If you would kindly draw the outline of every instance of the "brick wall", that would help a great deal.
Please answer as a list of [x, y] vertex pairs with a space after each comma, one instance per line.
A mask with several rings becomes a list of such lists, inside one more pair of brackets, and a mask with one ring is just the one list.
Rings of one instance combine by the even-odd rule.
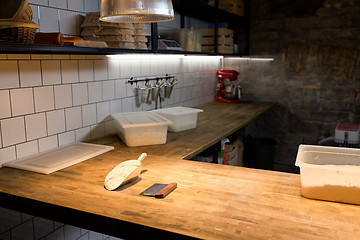
[[276, 155], [276, 159], [279, 169], [282, 164], [288, 165], [288, 171], [293, 166], [296, 156], [298, 145], [302, 143], [311, 144], [317, 144], [319, 138], [332, 136], [334, 130], [338, 121], [349, 121], [360, 122], [359, 113], [359, 97], [355, 94], [359, 91], [360, 69], [360, 2], [353, 0], [342, 0], [338, 1], [328, 0], [298, 0], [294, 1], [286, 0], [267, 1], [263, 0], [252, 0], [252, 7], [250, 52], [252, 56], [274, 57], [275, 61], [266, 63], [262, 62], [225, 60], [225, 68], [240, 70], [240, 82], [243, 88], [244, 99], [263, 101], [273, 101], [279, 103], [274, 111], [268, 113], [256, 122], [254, 135], [275, 138], [279, 144]]

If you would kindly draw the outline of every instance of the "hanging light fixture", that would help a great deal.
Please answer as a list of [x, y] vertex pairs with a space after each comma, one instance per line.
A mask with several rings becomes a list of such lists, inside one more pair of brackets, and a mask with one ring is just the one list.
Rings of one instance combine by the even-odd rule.
[[102, 0], [101, 3], [100, 20], [107, 22], [140, 23], [144, 23], [161, 22], [174, 20], [174, 12], [172, 2], [171, 0]]

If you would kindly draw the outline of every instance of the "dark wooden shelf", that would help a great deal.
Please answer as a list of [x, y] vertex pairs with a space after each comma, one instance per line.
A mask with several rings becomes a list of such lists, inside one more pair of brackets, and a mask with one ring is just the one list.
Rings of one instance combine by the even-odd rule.
[[[212, 55], [235, 56], [231, 54], [214, 53], [192, 52], [161, 50], [155, 48], [154, 50], [140, 50], [128, 49], [106, 48], [90, 48], [70, 46], [54, 46], [34, 45], [30, 45], [11, 43], [0, 42], [0, 53], [13, 54], [64, 54], [87, 55], [98, 55], [123, 54], [130, 53], [137, 54], [135, 53], [144, 54], [148, 53], [175, 54], [200, 55]], [[222, 10], [207, 4], [201, 0], [173, 0], [174, 10], [182, 14], [183, 16], [187, 16], [199, 19], [213, 23], [217, 26], [219, 22], [239, 23], [243, 23], [247, 26], [249, 26], [249, 19], [248, 15], [244, 16], [239, 16]], [[246, 42], [246, 47], [238, 56], [249, 55], [249, 40], [247, 37]], [[152, 29], [154, 25], [157, 32], [156, 24], [152, 24]], [[245, 35], [249, 35], [248, 28]], [[156, 41], [152, 36], [151, 41]], [[157, 36], [157, 33], [152, 35]]]
[[[145, 50], [127, 49], [105, 48], [90, 48], [70, 46], [55, 46], [35, 45], [15, 44], [0, 43], [0, 52], [10, 54], [63, 54], [86, 55], [100, 55], [123, 54], [151, 54], [155, 53], [153, 50]], [[216, 55], [233, 56], [235, 55], [229, 54], [210, 53], [198, 52], [181, 51], [169, 50], [157, 50], [156, 53], [160, 54], [174, 54], [197, 55]]]
[[76, 55], [86, 54], [105, 55], [109, 54], [132, 53], [154, 53], [150, 50], [141, 50], [127, 49], [105, 48], [89, 48], [85, 47], [67, 46], [56, 46], [36, 45], [32, 45], [9, 43], [0, 43], [0, 51], [4, 53], [14, 53], [37, 54], [78, 54]]
[[[173, 6], [175, 11], [184, 15], [202, 20], [213, 23], [216, 21], [215, 17], [216, 11], [216, 7], [209, 5], [204, 2], [200, 0], [173, 0]], [[248, 18], [241, 16], [224, 11], [225, 10], [218, 9], [218, 22], [228, 22], [235, 21], [246, 22]]]

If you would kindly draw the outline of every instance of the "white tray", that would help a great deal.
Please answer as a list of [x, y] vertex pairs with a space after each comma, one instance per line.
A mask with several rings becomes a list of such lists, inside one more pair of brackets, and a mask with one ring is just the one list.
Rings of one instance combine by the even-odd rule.
[[21, 169], [40, 173], [45, 174], [49, 174], [62, 169], [68, 167], [104, 153], [113, 149], [115, 147], [95, 144], [82, 143], [78, 142], [76, 143], [69, 144], [58, 148], [46, 151], [23, 158], [22, 158], [5, 163], [3, 166]]

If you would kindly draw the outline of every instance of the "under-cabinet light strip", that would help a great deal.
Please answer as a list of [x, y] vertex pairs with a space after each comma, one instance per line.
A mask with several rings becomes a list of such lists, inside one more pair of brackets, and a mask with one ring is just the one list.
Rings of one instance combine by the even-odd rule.
[[253, 57], [255, 58], [247, 57], [226, 57], [223, 59], [229, 60], [233, 60], [248, 61], [274, 61], [274, 58], [259, 58]]
[[106, 55], [107, 57], [117, 59], [126, 59], [137, 58], [135, 59], [144, 58], [180, 58], [185, 56], [186, 55], [176, 54], [118, 54], [114, 55]]
[[118, 54], [116, 55], [107, 55], [107, 57], [114, 59], [124, 59], [137, 58], [135, 59], [144, 58], [169, 58], [188, 59], [203, 59], [201, 58], [210, 59], [212, 58], [217, 59], [223, 59], [223, 56], [209, 56], [203, 55], [205, 56], [199, 55], [193, 55], [173, 54]]
[[181, 58], [192, 59], [218, 59], [220, 60], [224, 58], [223, 56], [215, 55], [186, 55], [183, 57]]
[[168, 58], [189, 59], [210, 59], [212, 58], [221, 60], [222, 59], [230, 60], [249, 61], [274, 61], [274, 58], [269, 58], [249, 57], [226, 57], [218, 55], [194, 55], [174, 54], [116, 54], [114, 55], [107, 55], [107, 57], [111, 58], [120, 59], [124, 59], [137, 58], [135, 59], [144, 58]]

